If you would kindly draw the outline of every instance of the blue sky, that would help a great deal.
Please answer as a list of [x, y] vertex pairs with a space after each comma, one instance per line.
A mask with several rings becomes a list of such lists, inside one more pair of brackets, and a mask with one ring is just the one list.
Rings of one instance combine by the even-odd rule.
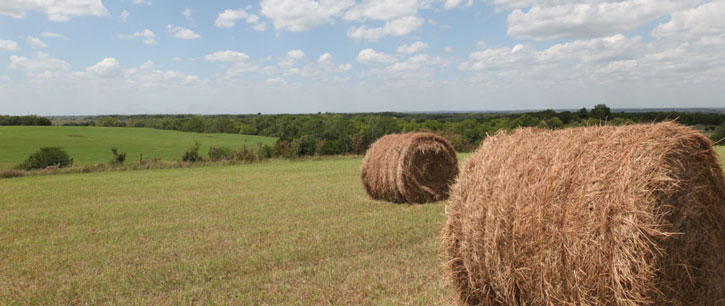
[[233, 1], [91, 0], [5, 0], [0, 3], [0, 113], [53, 115], [131, 113], [294, 113], [319, 112], [440, 111], [576, 108], [602, 103], [615, 107], [724, 107], [725, 85], [725, 1], [675, 0], [293, 0]]

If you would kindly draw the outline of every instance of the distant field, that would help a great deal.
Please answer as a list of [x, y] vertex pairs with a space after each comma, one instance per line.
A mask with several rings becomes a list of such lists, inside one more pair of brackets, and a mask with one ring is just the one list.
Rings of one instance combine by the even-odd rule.
[[360, 158], [338, 158], [320, 161], [275, 161], [252, 165], [63, 175], [0, 180], [0, 274], [0, 304], [229, 304], [233, 305], [328, 304], [440, 305], [446, 303], [446, 292], [437, 253], [439, 232], [445, 217], [443, 203], [423, 205], [398, 205], [368, 199], [359, 180]]
[[226, 146], [236, 148], [240, 147], [244, 144], [256, 149], [257, 141], [271, 146], [277, 139], [268, 137], [231, 134], [204, 134], [143, 128], [80, 127], [70, 127], [50, 126], [46, 127], [2, 126], [0, 130], [0, 168], [9, 168], [26, 159], [29, 155], [41, 147], [56, 146], [64, 148], [74, 160], [74, 164], [78, 165], [108, 162], [112, 158], [111, 146], [118, 146], [120, 151], [128, 153], [127, 160], [138, 160], [141, 152], [145, 158], [159, 158], [167, 160], [178, 160], [189, 147], [197, 140], [201, 143], [200, 153], [206, 156], [209, 146]]

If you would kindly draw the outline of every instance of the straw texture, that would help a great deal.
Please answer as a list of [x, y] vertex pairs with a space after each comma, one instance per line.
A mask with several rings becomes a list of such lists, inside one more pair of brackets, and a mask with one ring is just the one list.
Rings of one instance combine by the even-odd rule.
[[668, 122], [647, 125], [588, 127], [551, 131], [519, 130], [512, 134], [500, 133], [485, 140], [465, 165], [451, 192], [446, 208], [447, 221], [443, 229], [442, 248], [450, 281], [460, 303], [491, 305], [725, 305], [725, 184], [717, 156], [709, 140], [696, 130]]

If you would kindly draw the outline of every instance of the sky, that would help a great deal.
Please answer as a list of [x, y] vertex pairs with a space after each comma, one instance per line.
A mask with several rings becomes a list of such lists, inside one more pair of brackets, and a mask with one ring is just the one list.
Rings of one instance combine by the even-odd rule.
[[725, 0], [268, 0], [252, 1], [116, 0], [0, 0], [0, 115], [73, 115], [186, 113], [215, 114], [420, 111], [481, 111], [547, 109], [576, 109], [602, 103], [614, 108], [725, 107]]

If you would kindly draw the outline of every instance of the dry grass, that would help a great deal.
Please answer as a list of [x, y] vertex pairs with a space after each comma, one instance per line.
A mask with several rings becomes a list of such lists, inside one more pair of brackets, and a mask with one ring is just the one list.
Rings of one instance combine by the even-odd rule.
[[26, 177], [0, 181], [0, 305], [71, 305], [75, 304], [148, 305], [216, 304], [227, 305], [364, 305], [377, 304], [400, 305], [442, 305], [448, 300], [437, 254], [438, 234], [444, 219], [442, 202], [426, 205], [390, 205], [369, 199], [359, 181], [360, 157], [342, 157], [316, 161], [275, 161], [243, 165]]
[[725, 183], [718, 159], [708, 140], [695, 130], [671, 123], [619, 127], [593, 127], [551, 131], [520, 130], [511, 135], [502, 133], [487, 139], [468, 161], [452, 191], [446, 210], [448, 220], [444, 228], [443, 247], [451, 281], [463, 303], [493, 305], [714, 305], [725, 303]]
[[445, 139], [434, 134], [422, 133], [393, 134], [382, 137], [372, 144], [364, 157], [361, 172], [361, 179], [368, 193], [372, 198], [385, 200], [398, 203], [421, 203], [439, 201], [448, 198], [450, 187], [458, 173], [456, 152]]

